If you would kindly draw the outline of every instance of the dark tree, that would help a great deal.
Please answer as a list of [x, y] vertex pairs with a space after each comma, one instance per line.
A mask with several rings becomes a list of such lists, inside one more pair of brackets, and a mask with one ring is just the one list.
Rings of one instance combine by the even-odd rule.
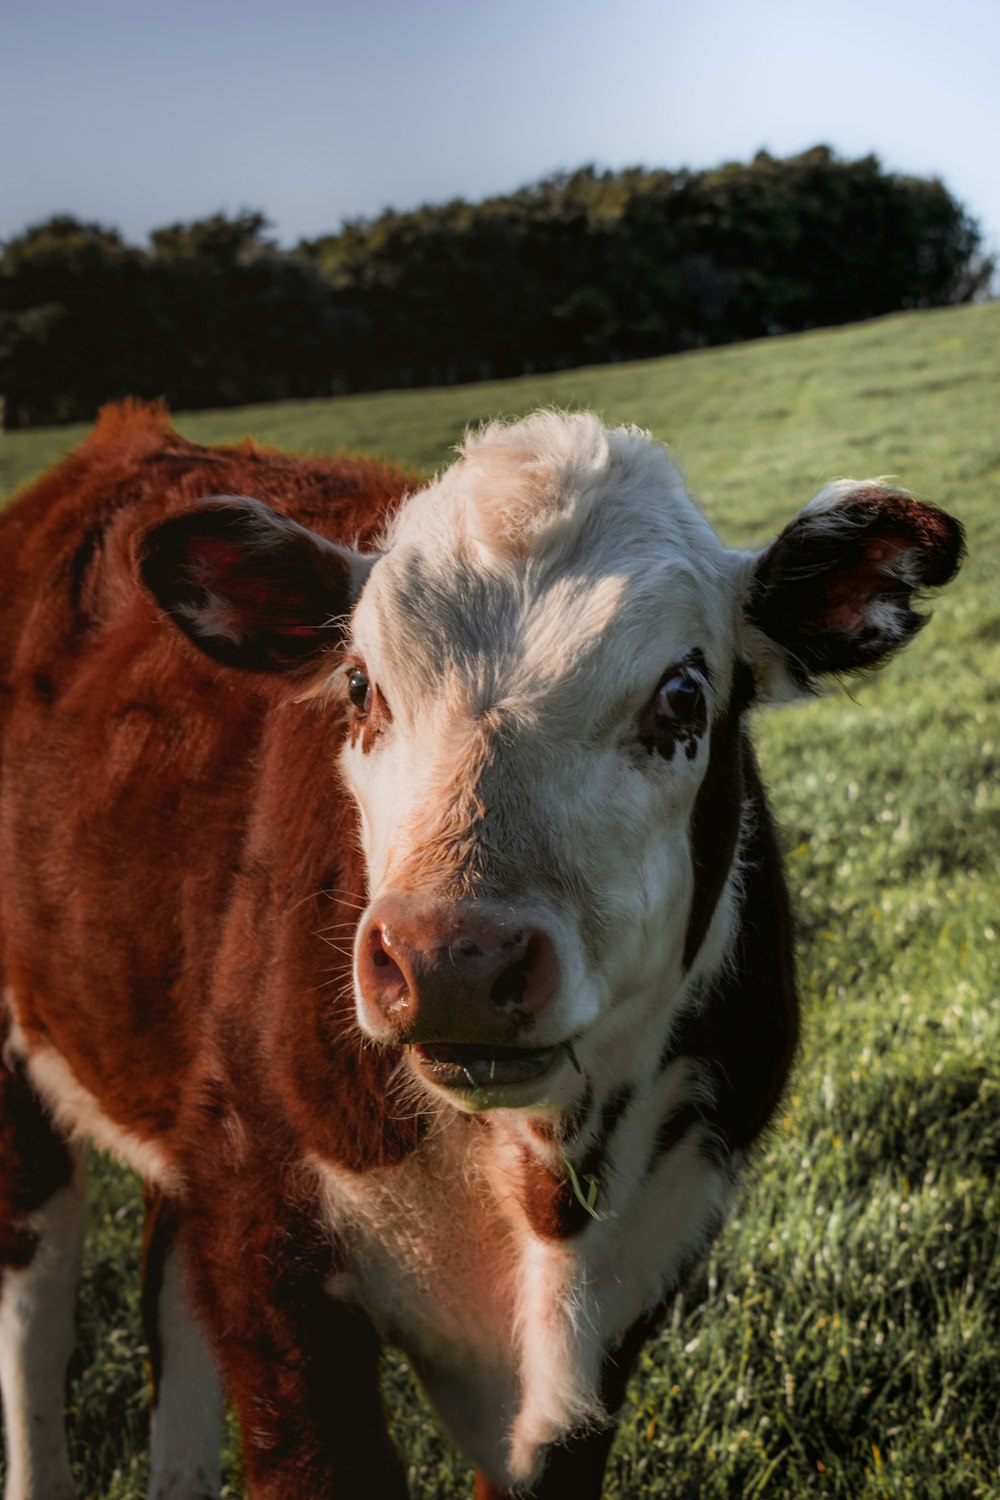
[[977, 226], [939, 180], [888, 174], [874, 155], [848, 162], [819, 146], [786, 160], [768, 154], [701, 172], [583, 167], [473, 205], [462, 200], [345, 223], [340, 231], [282, 253], [268, 237], [266, 216], [249, 210], [156, 229], [146, 250], [128, 247], [114, 230], [61, 215], [10, 240], [0, 253], [0, 390], [15, 425], [91, 416], [101, 402], [125, 394], [166, 397], [174, 407], [214, 406], [394, 386], [440, 384], [632, 358], [870, 318], [890, 311], [965, 302], [987, 289], [992, 271]]

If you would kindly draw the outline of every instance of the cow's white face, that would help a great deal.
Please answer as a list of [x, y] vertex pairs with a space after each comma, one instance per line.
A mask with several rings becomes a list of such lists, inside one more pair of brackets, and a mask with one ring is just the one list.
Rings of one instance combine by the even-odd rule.
[[[420, 1081], [464, 1107], [572, 1107], [584, 1082], [650, 1076], [684, 987], [718, 969], [737, 930], [743, 756], [741, 715], [748, 702], [791, 696], [822, 674], [872, 666], [907, 641], [923, 622], [913, 606], [925, 588], [949, 581], [962, 555], [962, 529], [947, 516], [875, 481], [841, 481], [824, 491], [758, 556], [727, 551], [689, 499], [663, 448], [637, 429], [605, 430], [593, 415], [545, 412], [509, 427], [493, 426], [467, 445], [463, 459], [402, 507], [376, 557], [357, 555], [250, 499], [223, 497], [170, 517], [137, 540], [139, 580], [174, 623], [219, 663], [257, 672], [319, 675], [320, 692], [341, 698], [350, 723], [341, 769], [359, 807], [371, 898], [358, 929], [354, 958], [359, 1024], [376, 1041], [404, 1048]], [[352, 613], [344, 655], [335, 619]]]
[[[353, 723], [341, 765], [359, 806], [370, 885], [369, 917], [358, 928], [358, 1019], [371, 1036], [384, 1041], [415, 1039], [422, 1076], [466, 1105], [567, 1102], [581, 1087], [574, 1060], [586, 1075], [624, 1044], [655, 1051], [681, 986], [695, 889], [691, 815], [707, 770], [713, 725], [728, 712], [733, 683], [735, 621], [747, 559], [726, 551], [687, 497], [662, 448], [636, 432], [606, 433], [592, 417], [557, 418], [545, 413], [518, 428], [489, 431], [454, 469], [403, 509], [357, 603], [342, 677]], [[365, 955], [375, 920], [383, 971], [396, 957], [393, 919], [400, 907], [424, 928], [441, 923], [440, 961], [461, 964], [461, 932], [446, 930], [456, 905], [475, 926], [482, 911], [538, 932], [550, 943], [554, 982], [518, 1032], [501, 1008], [494, 1031], [470, 998], [467, 1030], [455, 1011], [427, 1017], [423, 1032], [408, 1007], [386, 1007]], [[555, 1053], [538, 1076], [507, 1078], [505, 1045]], [[405, 921], [402, 943], [415, 941]], [[441, 1065], [457, 1055], [465, 1067]]]

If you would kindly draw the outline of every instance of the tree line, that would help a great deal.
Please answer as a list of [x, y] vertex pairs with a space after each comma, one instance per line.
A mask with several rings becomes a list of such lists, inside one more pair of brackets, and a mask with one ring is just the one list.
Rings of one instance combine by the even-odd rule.
[[0, 247], [0, 386], [10, 426], [89, 419], [102, 402], [127, 394], [166, 397], [174, 408], [221, 406], [392, 387], [453, 383], [635, 358], [864, 319], [891, 311], [966, 302], [987, 289], [993, 269], [976, 224], [939, 180], [887, 173], [874, 155], [847, 161], [821, 146], [784, 160], [766, 154], [706, 171], [581, 168], [476, 204], [462, 200], [346, 222], [339, 231], [282, 251], [269, 237], [266, 215], [250, 211], [156, 229], [145, 248], [127, 244], [116, 230], [61, 214], [27, 229]]

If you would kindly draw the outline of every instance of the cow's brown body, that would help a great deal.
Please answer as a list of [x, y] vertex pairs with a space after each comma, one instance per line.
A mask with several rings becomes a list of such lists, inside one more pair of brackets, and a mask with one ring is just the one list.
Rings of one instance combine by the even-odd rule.
[[[334, 946], [287, 952], [293, 934], [326, 931], [349, 919], [364, 888], [356, 850], [353, 812], [330, 769], [344, 728], [341, 719], [249, 687], [181, 649], [134, 587], [131, 548], [137, 530], [213, 491], [254, 491], [323, 531], [371, 535], [405, 487], [405, 476], [369, 463], [304, 461], [236, 449], [222, 456], [137, 422], [121, 438], [111, 426], [4, 514], [1, 533], [7, 590], [0, 622], [5, 794], [0, 854], [4, 981], [17, 995], [19, 1023], [27, 1038], [51, 1039], [115, 1125], [155, 1144], [170, 1164], [184, 1156], [186, 1132], [204, 1127], [184, 1114], [195, 1096], [192, 1077], [213, 1077], [209, 1016], [220, 1020], [229, 1000], [237, 1008], [258, 1085], [281, 1091], [281, 1074], [305, 1049], [307, 1016], [296, 1002], [293, 1038], [280, 1036], [280, 1004], [261, 1005], [260, 994], [278, 973], [298, 995], [315, 995], [325, 1016], [351, 1004], [336, 976], [350, 974]], [[352, 1099], [383, 1087], [377, 1057], [360, 1058]], [[357, 1131], [367, 1164], [377, 1132], [359, 1115]], [[324, 1063], [341, 1054], [326, 1041]]]
[[[307, 1142], [357, 1170], [396, 1159], [412, 1147], [419, 1122], [387, 1118], [383, 1100], [392, 1058], [347, 1043], [352, 1004], [343, 940], [365, 895], [351, 807], [331, 770], [343, 722], [233, 682], [210, 662], [179, 649], [134, 586], [130, 547], [136, 530], [210, 492], [254, 492], [321, 530], [369, 536], [405, 488], [406, 476], [368, 462], [295, 460], [246, 448], [221, 455], [181, 441], [158, 421], [117, 422], [112, 413], [100, 434], [7, 511], [0, 524], [5, 593], [0, 629], [4, 755], [0, 869], [3, 985], [17, 997], [18, 1026], [28, 1046], [55, 1047], [112, 1128], [156, 1148], [163, 1181], [183, 1180], [200, 1205], [187, 1232], [197, 1237], [204, 1281], [197, 1291], [224, 1320], [244, 1319], [259, 1297], [258, 1266], [274, 1265], [287, 1305], [234, 1355], [234, 1391], [243, 1375], [278, 1410], [285, 1396], [293, 1410], [302, 1484], [322, 1486], [323, 1463], [310, 1464], [309, 1412], [322, 1393], [350, 1440], [378, 1446], [381, 1430], [374, 1384], [375, 1340], [362, 1320], [347, 1314], [343, 1330], [315, 1280], [312, 1300], [294, 1284], [297, 1270], [322, 1271], [309, 1233], [308, 1186], [294, 1179]], [[0, 1121], [0, 1208], [8, 1264], [24, 1263], [32, 1248], [29, 1215], [72, 1175], [69, 1155], [36, 1107], [21, 1074], [0, 1070], [0, 1082], [15, 1106]], [[325, 1347], [329, 1370], [306, 1374], [304, 1353], [288, 1349], [298, 1339]], [[228, 1152], [231, 1128], [252, 1138], [253, 1150]]]

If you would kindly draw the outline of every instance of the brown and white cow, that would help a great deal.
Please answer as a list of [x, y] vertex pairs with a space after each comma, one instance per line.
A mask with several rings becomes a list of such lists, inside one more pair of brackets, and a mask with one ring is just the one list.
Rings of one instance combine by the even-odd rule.
[[689, 499], [663, 447], [636, 429], [606, 430], [592, 415], [545, 412], [471, 437], [456, 465], [397, 507], [406, 477], [370, 463], [192, 446], [156, 410], [111, 409], [90, 439], [0, 518], [2, 698], [0, 1108], [0, 1372], [7, 1433], [7, 1500], [61, 1500], [73, 1494], [60, 1409], [85, 1211], [79, 1142], [90, 1137], [135, 1166], [149, 1185], [146, 1306], [157, 1384], [150, 1495], [189, 1500], [218, 1493], [218, 1373], [239, 1414], [253, 1500], [404, 1496], [404, 1470], [386, 1435], [376, 1369], [384, 1340], [405, 1350], [446, 1426], [477, 1469], [477, 1496], [597, 1497], [628, 1370], [659, 1309], [721, 1221], [739, 1168], [776, 1106], [796, 1043], [796, 999], [787, 901], [771, 822], [745, 726], [749, 706], [806, 691], [815, 677], [877, 664], [917, 630], [920, 592], [953, 576], [962, 532], [949, 517], [877, 482], [841, 481], [822, 492], [762, 554], [727, 550]]

